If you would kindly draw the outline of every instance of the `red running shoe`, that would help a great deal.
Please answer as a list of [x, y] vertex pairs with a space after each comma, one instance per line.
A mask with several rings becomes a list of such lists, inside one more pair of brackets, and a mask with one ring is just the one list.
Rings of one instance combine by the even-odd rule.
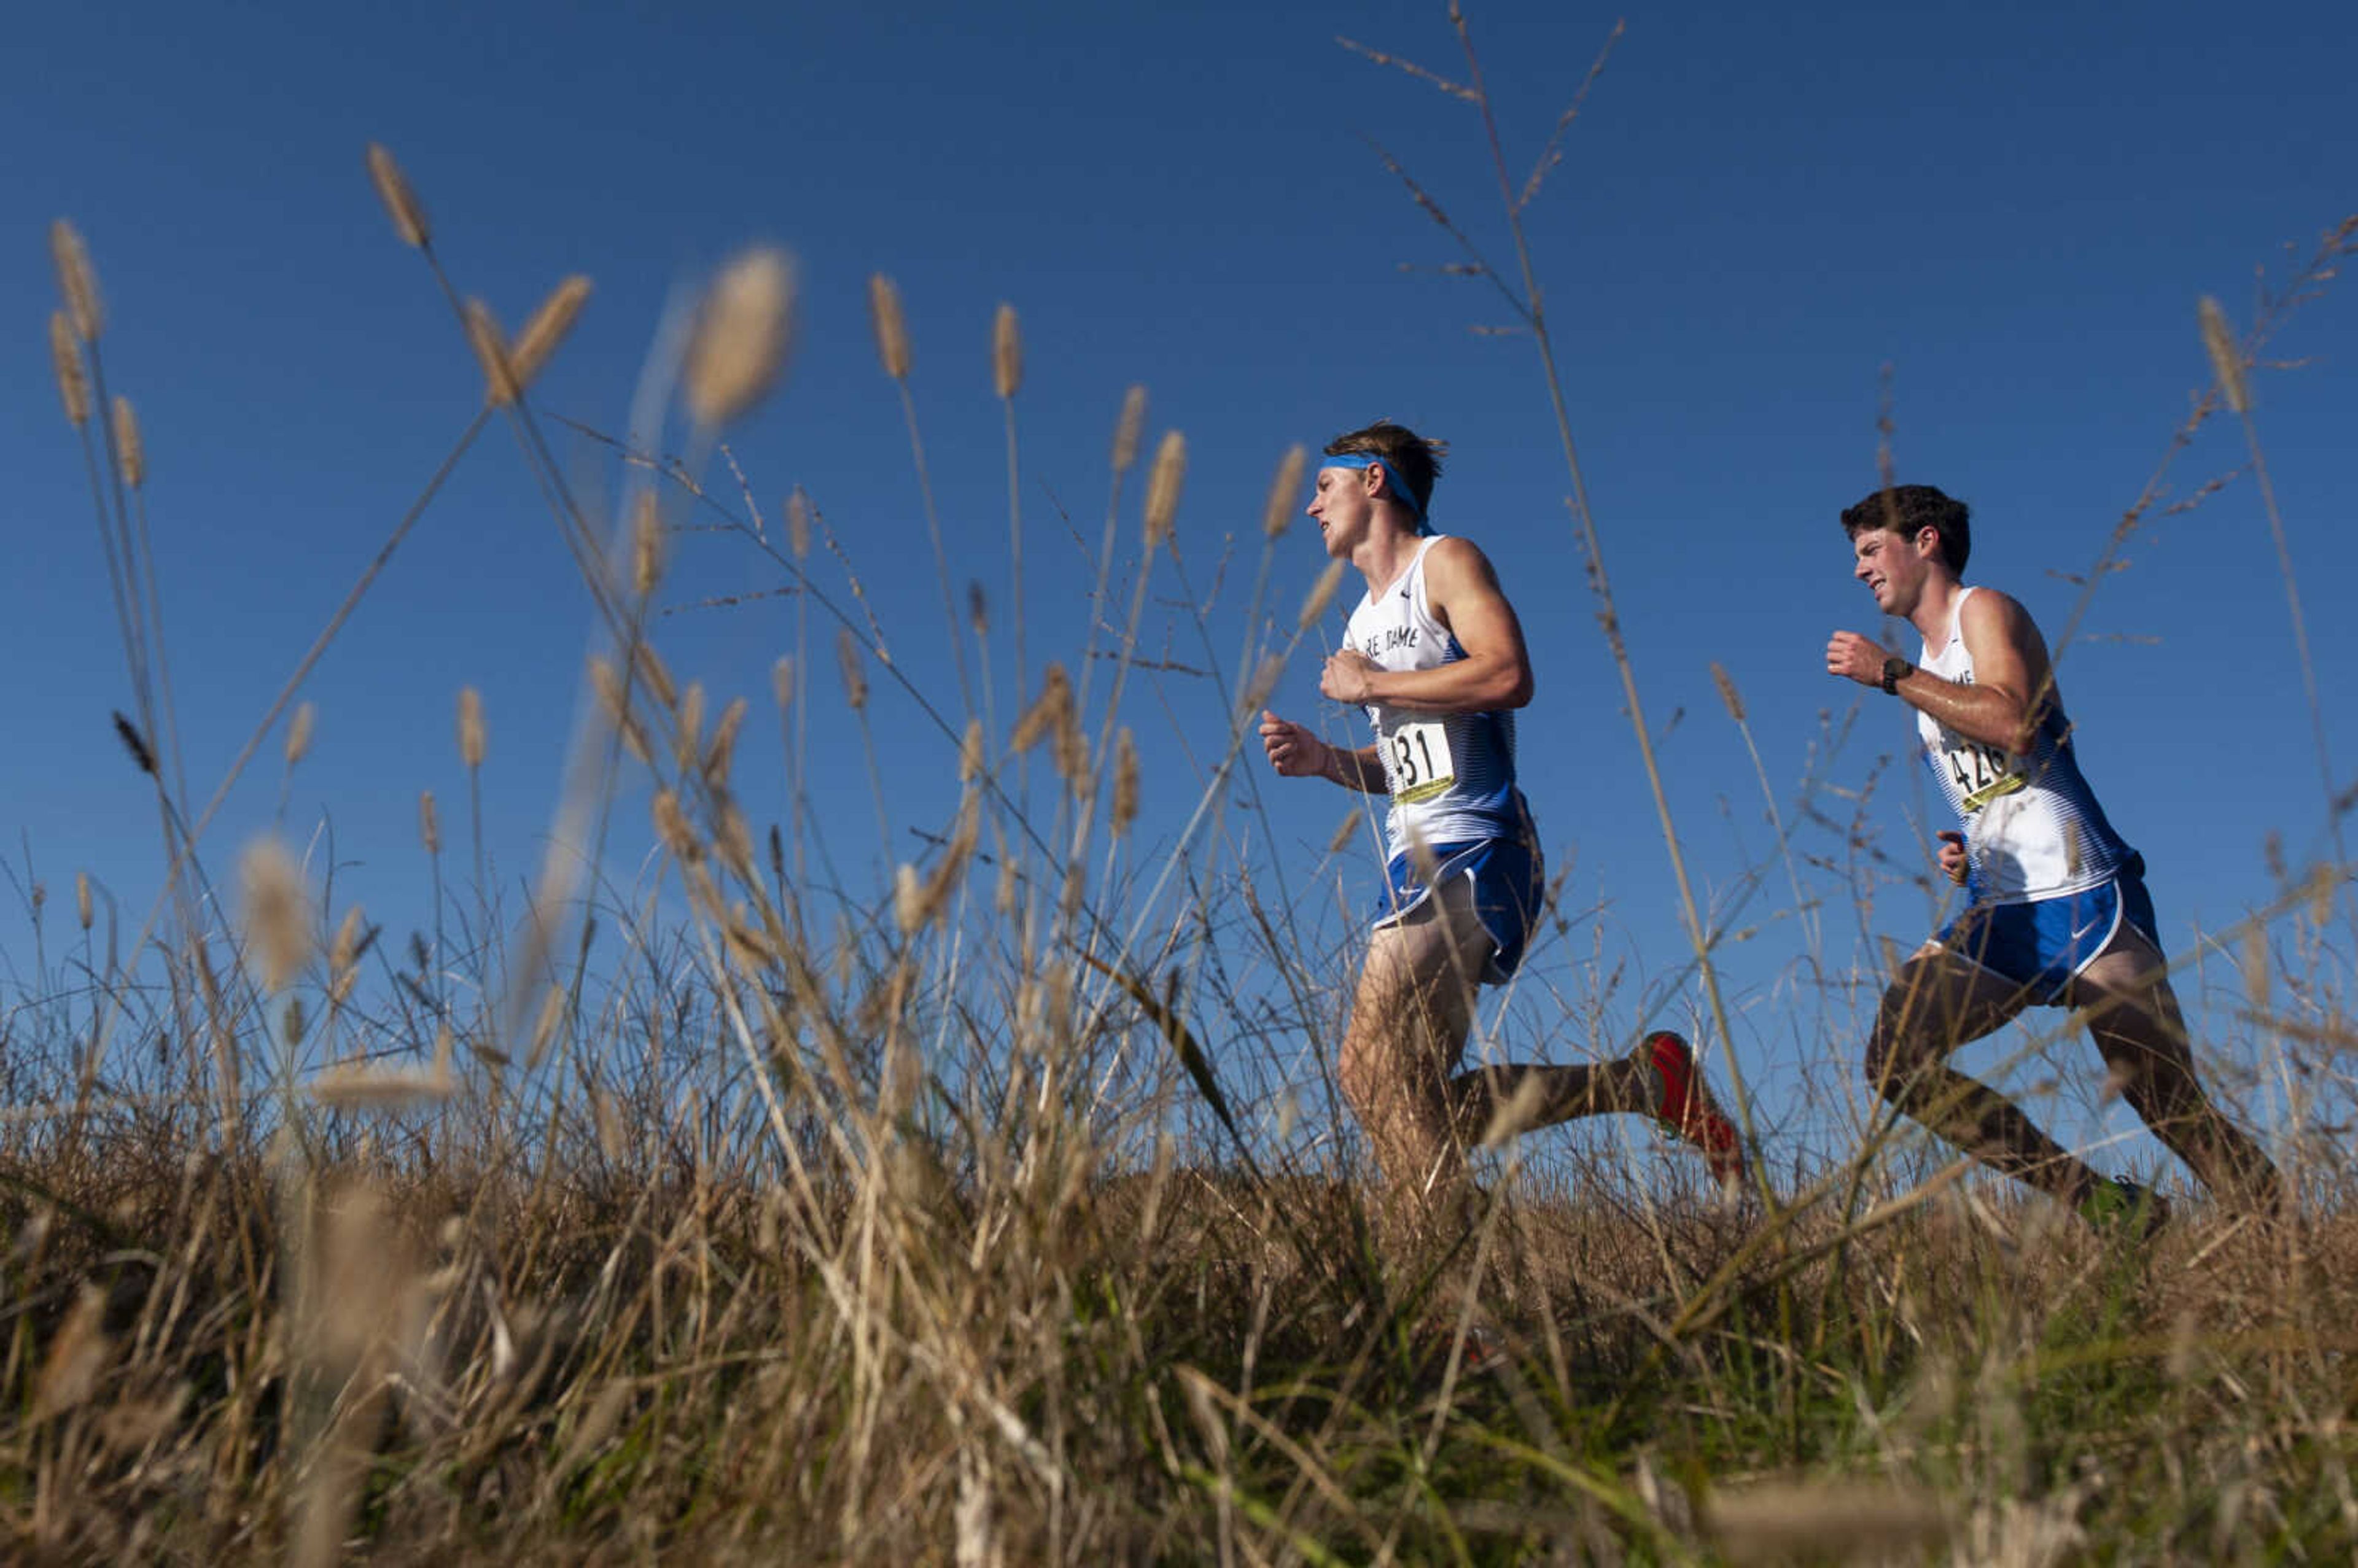
[[1667, 1133], [1701, 1148], [1714, 1179], [1725, 1189], [1741, 1184], [1744, 1173], [1740, 1140], [1734, 1126], [1715, 1104], [1705, 1084], [1693, 1046], [1673, 1031], [1656, 1031], [1643, 1040], [1633, 1055], [1648, 1068], [1655, 1091], [1654, 1113]]

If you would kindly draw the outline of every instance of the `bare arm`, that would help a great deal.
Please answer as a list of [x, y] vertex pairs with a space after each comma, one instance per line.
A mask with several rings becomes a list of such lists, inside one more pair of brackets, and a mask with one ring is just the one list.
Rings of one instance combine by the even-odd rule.
[[1426, 599], [1436, 619], [1450, 632], [1467, 656], [1430, 669], [1401, 672], [1380, 670], [1356, 650], [1346, 648], [1330, 656], [1322, 674], [1321, 693], [1336, 700], [1360, 704], [1376, 703], [1410, 713], [1453, 714], [1521, 708], [1532, 698], [1533, 678], [1519, 620], [1500, 588], [1490, 562], [1472, 542], [1454, 536], [1435, 542], [1425, 557]]
[[[1974, 680], [1970, 685], [1952, 682], [1919, 667], [1894, 684], [1895, 694], [1959, 735], [2017, 756], [2030, 749], [2040, 712], [2053, 695], [2048, 655], [2036, 627], [2020, 605], [2004, 595], [1984, 588], [1965, 601], [1959, 629], [1974, 662]], [[1828, 644], [1828, 671], [1874, 687], [1881, 683], [1883, 662], [1894, 652], [1857, 633], [1837, 633]]]
[[1282, 777], [1317, 776], [1364, 794], [1381, 795], [1388, 793], [1387, 780], [1375, 747], [1354, 749], [1336, 748], [1303, 726], [1281, 719], [1265, 709], [1259, 728], [1268, 757]]

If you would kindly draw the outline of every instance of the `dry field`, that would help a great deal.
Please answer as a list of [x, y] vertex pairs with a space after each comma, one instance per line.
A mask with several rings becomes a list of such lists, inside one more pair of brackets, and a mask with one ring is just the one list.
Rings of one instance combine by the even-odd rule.
[[[801, 497], [757, 522], [720, 437], [780, 373], [795, 281], [784, 256], [753, 251], [720, 272], [680, 361], [682, 455], [612, 454], [629, 480], [607, 516], [577, 499], [551, 443], [590, 439], [535, 406], [531, 390], [588, 295], [570, 281], [513, 338], [443, 272], [429, 220], [388, 153], [369, 159], [399, 239], [420, 253], [485, 373], [484, 428], [512, 426], [595, 605], [600, 648], [551, 837], [579, 843], [632, 779], [647, 799], [661, 897], [617, 899], [553, 853], [522, 909], [500, 909], [483, 883], [480, 815], [421, 802], [421, 848], [438, 880], [432, 934], [386, 937], [273, 840], [233, 856], [205, 837], [215, 807], [180, 778], [135, 416], [103, 382], [104, 308], [81, 241], [61, 223], [55, 370], [85, 453], [137, 702], [120, 726], [156, 788], [164, 892], [138, 937], [97, 958], [87, 884], [42, 914], [87, 970], [51, 952], [0, 1041], [0, 1244], [6, 1247], [0, 1533], [20, 1561], [719, 1561], [1003, 1563], [1433, 1562], [2340, 1562], [2358, 1553], [2352, 1433], [2358, 1252], [2345, 1128], [2278, 1128], [2303, 1218], [2266, 1230], [2191, 1204], [2151, 1248], [2120, 1251], [1873, 1123], [1722, 1205], [1689, 1169], [1595, 1152], [1493, 1169], [1476, 1213], [1410, 1224], [1379, 1215], [1358, 1165], [1260, 1118], [1281, 1038], [1332, 1041], [1346, 972], [1243, 866], [1125, 858], [1141, 807], [1139, 745], [1120, 717], [1150, 577], [1175, 526], [1186, 445], [1147, 439], [1142, 395], [1118, 420], [1099, 585], [1116, 631], [1073, 640], [1015, 610], [1015, 667], [1045, 672], [991, 723], [982, 610], [960, 603], [927, 501], [952, 666], [914, 672], [893, 662], [837, 539]], [[887, 682], [932, 725], [956, 804], [886, 886], [805, 873], [827, 825], [749, 816], [739, 750], [783, 737], [790, 775], [812, 705], [840, 702], [860, 727]], [[722, 530], [795, 599], [800, 657], [777, 671], [775, 712], [717, 711], [661, 657], [657, 603], [672, 539], [689, 524]], [[2345, 1096], [2347, 932], [2331, 877], [2293, 886], [2256, 943], [2246, 1038], [2214, 1043], [2235, 1059], [2301, 1063], [2317, 1106]], [[1277, 475], [1224, 735], [1183, 844], [1216, 836], [1252, 712], [1336, 591], [1276, 603], [1271, 561], [1304, 471], [1297, 451]], [[255, 730], [240, 769], [276, 738], [290, 769], [308, 744], [302, 682], [434, 493], [429, 483]], [[2242, 384], [2277, 319], [2212, 336], [2219, 384], [2189, 419], [2250, 417]], [[1639, 741], [1650, 734], [1584, 496], [1574, 526]], [[880, 276], [870, 307], [924, 471], [901, 304]], [[1022, 345], [1011, 310], [998, 320], [992, 363], [1014, 470]], [[1719, 1037], [1729, 1025], [1666, 805], [1661, 826]], [[1554, 367], [1520, 254], [1500, 286]], [[2343, 224], [2283, 298], [2320, 287], [2353, 241]], [[465, 693], [458, 744], [478, 777], [489, 719]]]

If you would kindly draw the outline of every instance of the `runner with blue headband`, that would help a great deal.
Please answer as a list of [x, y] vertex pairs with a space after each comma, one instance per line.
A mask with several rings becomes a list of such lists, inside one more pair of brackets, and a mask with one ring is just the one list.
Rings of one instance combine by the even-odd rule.
[[1388, 863], [1338, 1062], [1339, 1084], [1394, 1192], [1452, 1200], [1463, 1191], [1466, 1148], [1572, 1118], [1618, 1111], [1648, 1114], [1703, 1150], [1714, 1177], [1731, 1185], [1742, 1171], [1736, 1132], [1711, 1099], [1691, 1046], [1673, 1032], [1652, 1031], [1625, 1057], [1573, 1066], [1490, 1063], [1460, 1071], [1479, 985], [1509, 983], [1546, 899], [1541, 841], [1516, 777], [1515, 713], [1531, 699], [1533, 681], [1521, 628], [1487, 557], [1467, 538], [1431, 533], [1424, 522], [1444, 449], [1388, 421], [1329, 442], [1306, 512], [1318, 522], [1325, 554], [1357, 568], [1367, 588], [1320, 679], [1322, 696], [1365, 709], [1375, 743], [1353, 748], [1329, 742], [1314, 729], [1265, 711], [1260, 727], [1267, 755], [1281, 776], [1314, 776], [1389, 802], [1383, 823]]
[[[1420, 533], [1429, 532], [1426, 503], [1405, 481], [1402, 475], [1378, 455], [1361, 452], [1348, 452], [1338, 454], [1326, 454], [1321, 466], [1364, 470], [1373, 469], [1385, 476], [1390, 496], [1412, 511]], [[1439, 464], [1435, 461], [1434, 471], [1437, 477]]]

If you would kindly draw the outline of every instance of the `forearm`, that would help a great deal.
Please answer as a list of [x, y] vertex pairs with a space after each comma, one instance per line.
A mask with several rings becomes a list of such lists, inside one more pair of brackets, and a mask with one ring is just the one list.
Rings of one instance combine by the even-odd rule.
[[1321, 775], [1348, 789], [1369, 795], [1388, 794], [1388, 782], [1376, 748], [1347, 749], [1327, 744], [1325, 766], [1321, 770]]
[[1530, 700], [1531, 682], [1528, 668], [1510, 659], [1466, 658], [1427, 669], [1412, 671], [1370, 671], [1366, 700], [1404, 712], [1432, 715], [1450, 715], [1520, 708]]
[[1893, 684], [1894, 694], [1957, 734], [2014, 755], [2027, 750], [2030, 741], [2021, 697], [2000, 687], [1959, 684], [1919, 668]]

